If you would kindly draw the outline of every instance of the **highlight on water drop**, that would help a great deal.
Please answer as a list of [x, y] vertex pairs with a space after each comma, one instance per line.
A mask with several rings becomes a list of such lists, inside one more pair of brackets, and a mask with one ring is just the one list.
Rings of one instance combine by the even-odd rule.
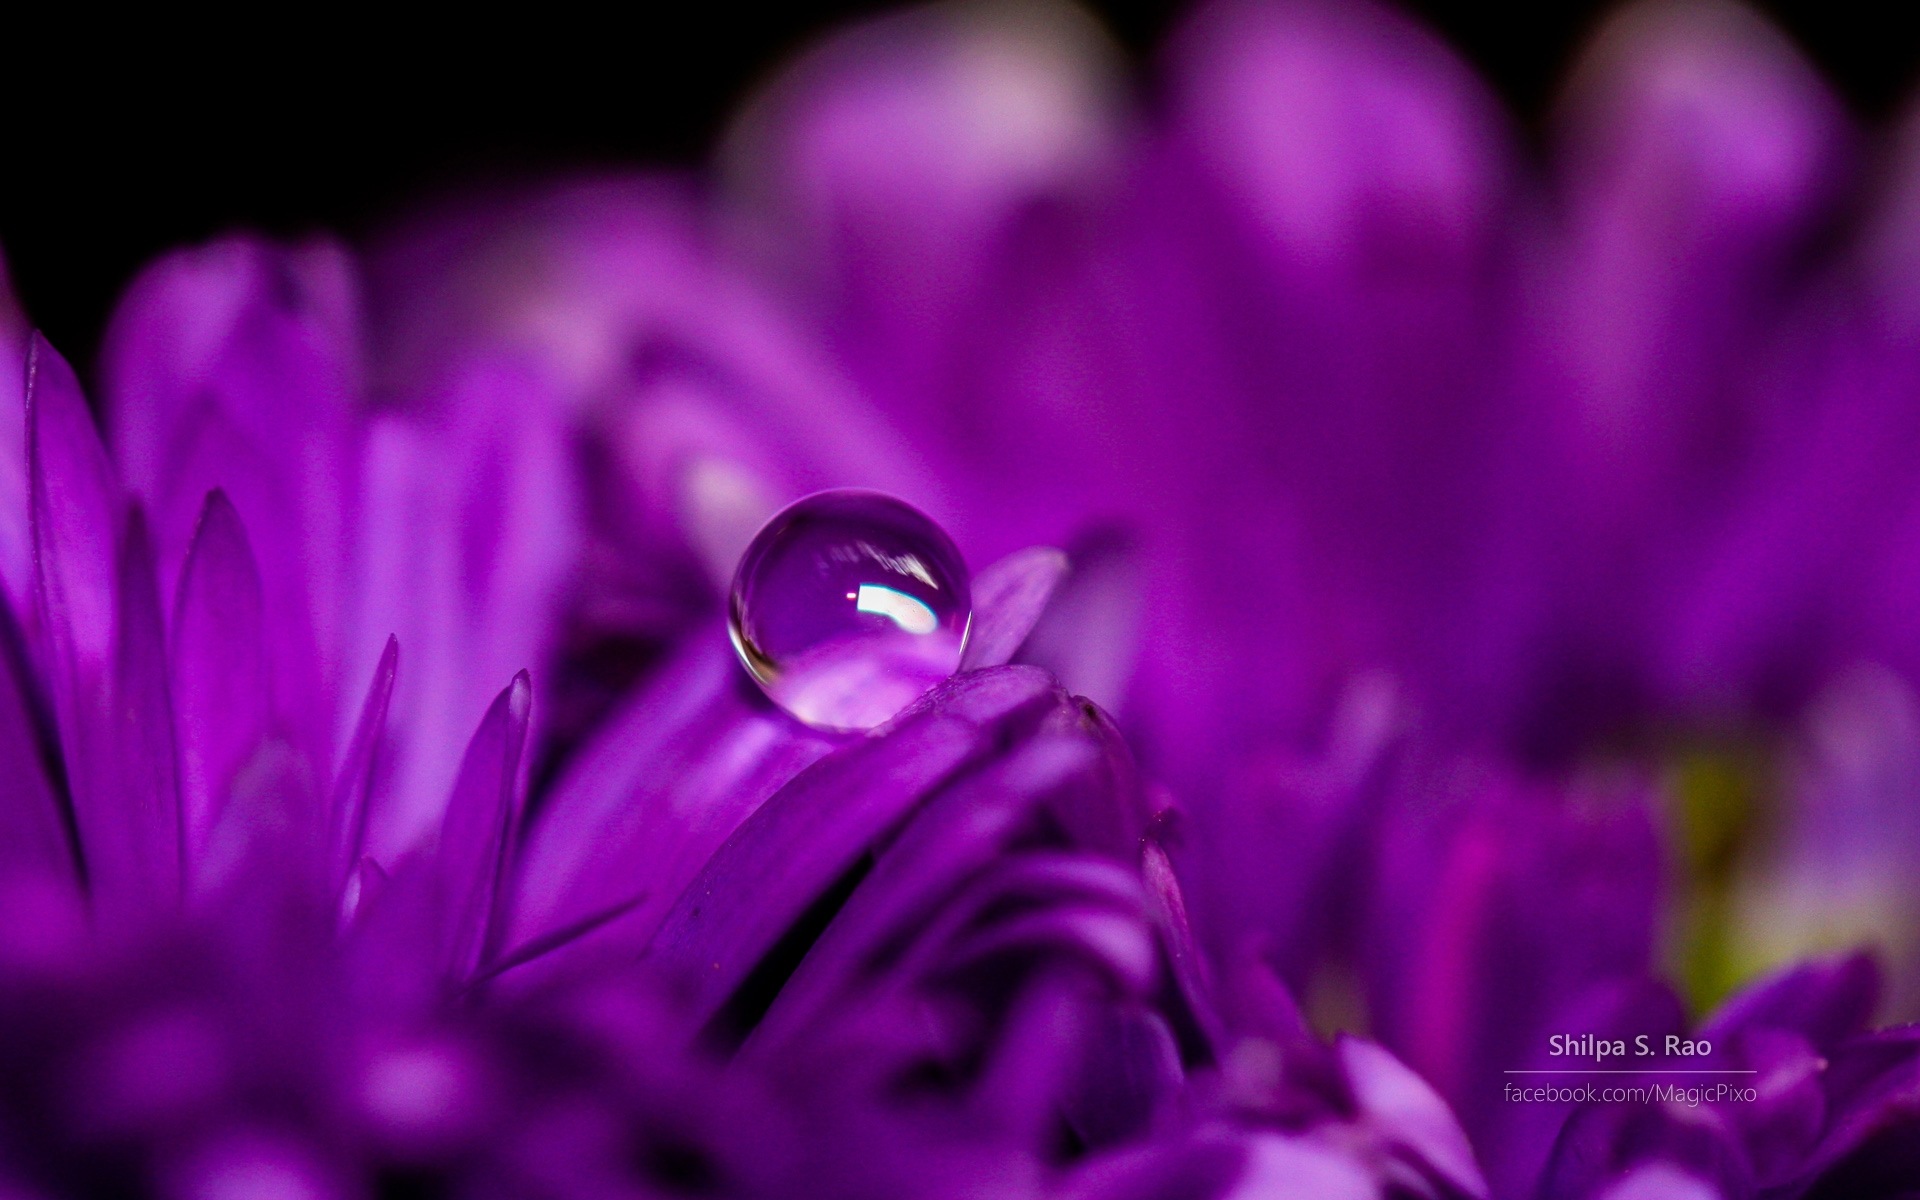
[[880, 725], [958, 669], [972, 619], [971, 578], [957, 547], [937, 523], [905, 502], [879, 492], [845, 489], [818, 493], [799, 500], [772, 517], [750, 543], [735, 574], [729, 598], [729, 635], [744, 667], [776, 704], [809, 726], [829, 731], [864, 731]]

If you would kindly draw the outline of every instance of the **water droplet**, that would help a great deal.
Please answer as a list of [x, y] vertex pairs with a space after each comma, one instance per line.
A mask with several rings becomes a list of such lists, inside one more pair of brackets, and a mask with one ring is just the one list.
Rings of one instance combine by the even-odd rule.
[[729, 631], [743, 665], [773, 701], [810, 726], [837, 731], [867, 730], [882, 723], [958, 669], [971, 617], [970, 577], [956, 546], [938, 524], [907, 504], [878, 492], [839, 489], [804, 498], [775, 515], [752, 539], [734, 576], [729, 605]]

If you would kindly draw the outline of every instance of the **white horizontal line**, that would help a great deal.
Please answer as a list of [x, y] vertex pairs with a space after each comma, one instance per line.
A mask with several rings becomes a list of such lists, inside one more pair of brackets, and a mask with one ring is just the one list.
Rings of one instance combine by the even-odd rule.
[[1723, 1070], [1701, 1069], [1686, 1070], [1628, 1069], [1545, 1069], [1541, 1070], [1509, 1070], [1502, 1073], [1510, 1075], [1560, 1074], [1567, 1075], [1608, 1075], [1619, 1074], [1642, 1075], [1758, 1075], [1758, 1070]]

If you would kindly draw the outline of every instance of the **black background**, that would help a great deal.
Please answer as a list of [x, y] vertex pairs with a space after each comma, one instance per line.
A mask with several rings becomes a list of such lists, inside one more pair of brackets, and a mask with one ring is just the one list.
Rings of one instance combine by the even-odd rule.
[[[77, 361], [89, 359], [116, 292], [144, 260], [165, 248], [241, 225], [285, 235], [323, 227], [358, 236], [407, 203], [447, 188], [575, 167], [628, 163], [697, 164], [741, 93], [812, 37], [850, 18], [895, 6], [841, 1], [776, 8], [697, 2], [592, 19], [537, 6], [503, 18], [468, 10], [424, 29], [389, 18], [277, 14], [271, 27], [230, 18], [196, 29], [171, 16], [150, 26], [77, 18], [66, 28], [0, 31], [0, 106], [7, 143], [0, 164], [0, 234], [17, 291], [32, 318]], [[1512, 6], [1457, 0], [1415, 0], [1412, 6], [1484, 72], [1528, 125], [1536, 125], [1571, 54], [1608, 5], [1589, 0]], [[1772, 0], [1759, 5], [1796, 40], [1866, 121], [1885, 122], [1904, 104], [1920, 47], [1894, 31], [1897, 7], [1799, 0]], [[1090, 3], [1137, 60], [1147, 58], [1184, 6], [1166, 0]]]

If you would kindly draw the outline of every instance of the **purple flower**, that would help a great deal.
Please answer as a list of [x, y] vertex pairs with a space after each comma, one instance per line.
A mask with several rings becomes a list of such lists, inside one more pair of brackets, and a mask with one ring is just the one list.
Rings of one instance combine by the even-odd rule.
[[[1781, 39], [1745, 10], [1711, 3], [1625, 9], [1594, 40], [1536, 164], [1473, 74], [1413, 21], [1370, 7], [1224, 1], [1185, 22], [1144, 97], [1088, 20], [1070, 11], [937, 8], [882, 19], [815, 48], [744, 107], [711, 178], [576, 179], [435, 210], [359, 249], [231, 237], [154, 263], [122, 298], [93, 375], [99, 424], [73, 369], [0, 297], [0, 408], [0, 752], [0, 1190], [34, 1194], [1713, 1197], [1901, 1194], [1919, 1182], [1920, 1044], [1905, 1026], [1916, 992], [1914, 583], [1910, 148], [1877, 196], [1858, 181], [1861, 135]], [[870, 733], [823, 732], [775, 706], [733, 658], [726, 593], [748, 542], [784, 504], [825, 488], [877, 488], [932, 514], [976, 569], [961, 667]], [[1580, 1044], [1689, 1046], [1599, 1077], [1555, 1045]]]

